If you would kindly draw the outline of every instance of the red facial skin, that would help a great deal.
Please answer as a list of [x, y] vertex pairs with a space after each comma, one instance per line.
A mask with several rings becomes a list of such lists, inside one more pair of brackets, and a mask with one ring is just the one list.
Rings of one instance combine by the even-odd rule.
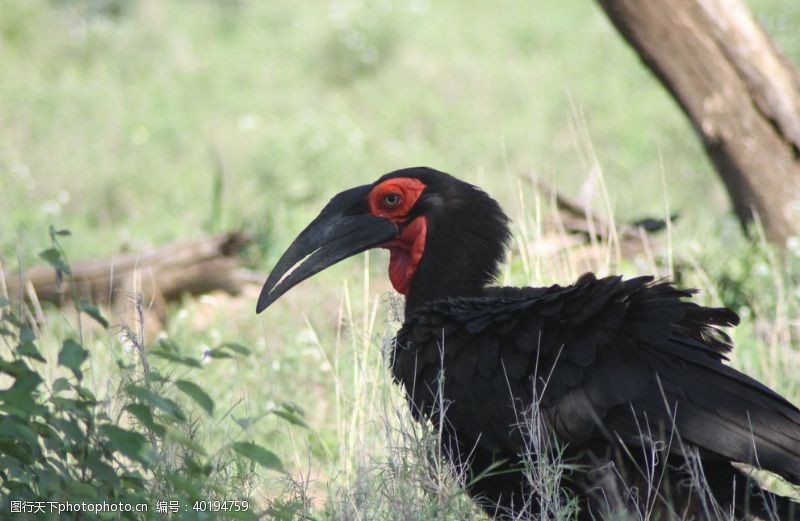
[[375, 186], [368, 196], [368, 206], [372, 215], [389, 219], [403, 229], [400, 235], [395, 239], [380, 246], [390, 250], [389, 277], [396, 291], [405, 295], [424, 251], [427, 227], [427, 220], [425, 216], [419, 216], [408, 222], [407, 215], [425, 188], [425, 184], [415, 178], [393, 178]]

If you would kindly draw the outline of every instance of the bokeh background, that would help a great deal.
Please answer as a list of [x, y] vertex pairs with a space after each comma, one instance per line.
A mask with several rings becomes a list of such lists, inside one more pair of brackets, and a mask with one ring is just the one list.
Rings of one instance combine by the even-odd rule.
[[[612, 200], [621, 217], [660, 213], [663, 207], [662, 172], [672, 205], [688, 221], [703, 222], [726, 215], [727, 201], [685, 118], [592, 2], [514, 1], [462, 3], [445, 1], [303, 2], [96, 0], [4, 0], [1, 22], [2, 195], [2, 252], [14, 252], [21, 233], [30, 241], [43, 241], [41, 230], [56, 219], [80, 236], [75, 255], [186, 236], [213, 226], [243, 226], [264, 232], [276, 249], [332, 191], [403, 166], [427, 164], [484, 185], [508, 204], [520, 172], [531, 171], [573, 191], [586, 178], [585, 151], [576, 129], [576, 115], [583, 119], [605, 173]], [[758, 0], [749, 4], [785, 53], [796, 62], [800, 59], [800, 7], [784, 0]], [[226, 170], [221, 222], [209, 223], [217, 156]]]
[[[748, 322], [735, 333], [740, 349], [733, 363], [776, 386], [797, 403], [797, 380], [786, 376], [796, 366], [799, 290], [791, 250], [785, 259], [741, 232], [723, 188], [685, 117], [592, 2], [573, 0], [427, 1], [378, 0], [263, 2], [252, 0], [2, 0], [0, 7], [0, 255], [7, 275], [40, 262], [36, 254], [48, 246], [50, 224], [73, 232], [61, 241], [70, 260], [95, 258], [224, 230], [244, 230], [256, 239], [243, 260], [248, 268], [265, 274], [294, 236], [334, 193], [401, 167], [428, 164], [486, 188], [507, 210], [523, 245], [541, 213], [529, 176], [534, 175], [574, 197], [594, 202], [610, 219], [619, 222], [678, 214], [666, 238], [656, 239], [655, 254], [670, 258], [654, 267], [683, 264], [682, 281], [703, 288], [702, 300], [734, 306]], [[218, 403], [214, 419], [199, 414], [197, 437], [212, 447], [236, 439], [255, 440], [281, 458], [287, 473], [255, 468], [246, 471], [246, 492], [276, 517], [290, 512], [335, 517], [346, 512], [388, 511], [362, 479], [383, 474], [392, 456], [387, 429], [406, 420], [376, 403], [402, 406], [402, 397], [386, 378], [379, 341], [394, 325], [383, 252], [342, 264], [299, 287], [261, 317], [254, 316], [256, 288], [236, 297], [214, 294], [171, 305], [165, 332], [186, 355], [197, 356], [223, 341], [237, 341], [253, 350], [248, 360], [210, 363], [191, 374]], [[800, 67], [800, 3], [790, 0], [749, 0], [749, 6], [788, 58]], [[115, 362], [132, 356], [113, 328], [88, 334], [92, 387], [100, 395], [117, 380]], [[54, 308], [41, 328], [43, 350], [56, 354], [62, 338], [76, 329]], [[567, 282], [565, 273], [531, 273], [514, 254], [505, 279], [515, 283]], [[296, 425], [270, 412], [287, 400], [301, 408], [305, 425]], [[630, 258], [609, 266], [632, 275], [651, 266]]]

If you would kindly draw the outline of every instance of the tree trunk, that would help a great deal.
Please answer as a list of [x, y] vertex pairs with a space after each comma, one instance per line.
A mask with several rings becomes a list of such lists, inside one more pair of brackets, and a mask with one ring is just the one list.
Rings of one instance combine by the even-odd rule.
[[769, 239], [782, 247], [790, 236], [800, 236], [800, 77], [753, 18], [741, 0], [597, 0], [611, 21], [682, 107], [700, 136], [708, 154], [726, 186], [736, 213], [745, 225], [757, 214]]

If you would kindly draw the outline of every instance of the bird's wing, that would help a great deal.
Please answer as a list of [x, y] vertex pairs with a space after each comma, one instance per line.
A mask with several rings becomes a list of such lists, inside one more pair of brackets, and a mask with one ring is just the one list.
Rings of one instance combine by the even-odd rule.
[[796, 482], [800, 481], [800, 411], [774, 391], [723, 363], [732, 343], [719, 326], [735, 325], [739, 318], [728, 309], [702, 307], [684, 299], [692, 294], [648, 277], [624, 280], [619, 277], [597, 279], [588, 273], [571, 286], [543, 288], [498, 288], [479, 298], [458, 298], [428, 303], [407, 318], [393, 356], [393, 373], [406, 387], [415, 409], [434, 418], [441, 409], [451, 429], [489, 450], [520, 451], [525, 443], [522, 430], [513, 426], [525, 424], [524, 412], [536, 403], [548, 426], [562, 439], [576, 445], [596, 438], [619, 439], [630, 444], [641, 444], [644, 437], [679, 435], [681, 440], [705, 451], [735, 461], [756, 464]]

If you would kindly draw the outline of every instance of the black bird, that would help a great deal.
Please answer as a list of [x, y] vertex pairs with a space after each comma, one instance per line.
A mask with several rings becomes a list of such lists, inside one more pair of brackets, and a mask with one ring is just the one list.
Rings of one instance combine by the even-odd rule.
[[737, 325], [739, 317], [729, 309], [704, 307], [687, 300], [694, 293], [648, 276], [629, 279], [583, 275], [571, 286], [513, 288], [493, 286], [510, 237], [507, 218], [498, 204], [480, 189], [434, 169], [419, 167], [391, 172], [373, 183], [338, 193], [289, 247], [270, 274], [258, 300], [257, 313], [265, 309], [294, 285], [343, 259], [376, 246], [390, 250], [389, 276], [395, 289], [405, 296], [405, 319], [390, 354], [391, 373], [405, 391], [415, 418], [442, 424], [442, 450], [452, 463], [468, 470], [467, 491], [489, 515], [497, 519], [549, 517], [522, 455], [537, 452], [527, 428], [534, 416], [561, 451], [566, 470], [561, 486], [580, 502], [580, 519], [598, 519], [639, 508], [655, 519], [708, 519], [715, 510], [740, 518], [754, 515], [767, 519], [798, 519], [798, 505], [786, 498], [765, 492], [732, 463], [748, 464], [778, 474], [793, 484], [800, 484], [800, 410], [765, 385], [724, 364], [733, 344], [720, 327]]

